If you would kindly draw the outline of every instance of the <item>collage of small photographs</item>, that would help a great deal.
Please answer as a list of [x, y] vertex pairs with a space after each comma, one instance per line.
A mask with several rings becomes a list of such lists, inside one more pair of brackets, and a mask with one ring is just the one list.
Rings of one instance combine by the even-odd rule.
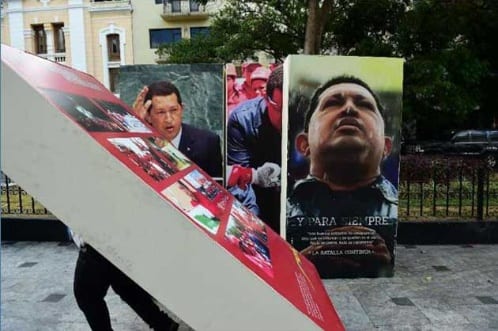
[[272, 262], [268, 243], [268, 235], [265, 224], [232, 196], [229, 192], [191, 161], [168, 141], [156, 135], [154, 130], [127, 109], [126, 105], [87, 97], [51, 89], [44, 88], [40, 91], [71, 119], [86, 131], [104, 147], [163, 197], [215, 240], [225, 247], [260, 275], [273, 278]]

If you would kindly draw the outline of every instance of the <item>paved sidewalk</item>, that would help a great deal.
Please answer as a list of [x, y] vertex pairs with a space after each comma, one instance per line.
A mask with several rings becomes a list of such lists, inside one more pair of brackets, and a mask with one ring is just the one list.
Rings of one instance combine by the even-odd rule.
[[[324, 284], [347, 330], [367, 331], [372, 330], [452, 330], [498, 330], [498, 245], [450, 245], [446, 246], [398, 246], [395, 277], [389, 278], [324, 280]], [[1, 254], [1, 331], [65, 330], [86, 331], [90, 330], [74, 299], [72, 292], [72, 282], [77, 250], [73, 244], [52, 242], [3, 242]], [[110, 309], [113, 326], [116, 331], [138, 331], [149, 330], [136, 314], [113, 293], [111, 289], [106, 299]], [[192, 330], [182, 322], [180, 331]], [[263, 328], [255, 331], [268, 331]]]

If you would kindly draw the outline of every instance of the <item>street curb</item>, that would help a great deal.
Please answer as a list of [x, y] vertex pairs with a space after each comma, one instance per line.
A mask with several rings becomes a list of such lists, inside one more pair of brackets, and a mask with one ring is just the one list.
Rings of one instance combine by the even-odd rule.
[[1, 222], [1, 241], [8, 241], [72, 241], [69, 235], [67, 226], [56, 218], [46, 217], [2, 217]]
[[471, 221], [450, 221], [400, 222], [398, 225], [398, 244], [425, 244], [429, 245], [480, 244], [498, 244], [498, 220], [488, 221], [479, 221], [473, 220]]

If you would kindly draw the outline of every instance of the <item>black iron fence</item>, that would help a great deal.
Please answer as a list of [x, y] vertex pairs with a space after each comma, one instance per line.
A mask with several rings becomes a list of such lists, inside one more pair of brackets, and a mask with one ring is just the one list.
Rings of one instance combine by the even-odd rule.
[[[498, 220], [498, 171], [487, 167], [479, 160], [473, 160], [454, 158], [431, 157], [416, 155], [403, 156], [401, 166], [399, 188], [399, 221], [416, 220]], [[2, 173], [1, 178], [1, 192], [2, 214], [26, 216], [35, 215], [51, 215], [49, 211], [9, 178]]]
[[400, 220], [491, 220], [498, 220], [498, 169], [492, 169], [482, 159], [472, 159], [460, 157], [449, 157], [418, 155], [408, 155], [403, 157], [400, 167], [399, 202], [399, 216]]
[[2, 215], [51, 215], [49, 211], [41, 204], [32, 197], [24, 190], [7, 176], [2, 173], [0, 182], [1, 188], [1, 209]]

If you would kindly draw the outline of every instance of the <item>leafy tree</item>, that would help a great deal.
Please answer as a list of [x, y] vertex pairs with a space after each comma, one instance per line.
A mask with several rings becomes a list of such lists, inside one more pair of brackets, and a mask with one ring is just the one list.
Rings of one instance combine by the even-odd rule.
[[[227, 0], [222, 10], [216, 14], [210, 27], [210, 34], [203, 38], [209, 41], [194, 40], [171, 45], [162, 45], [157, 52], [160, 56], [169, 55], [168, 62], [178, 61], [191, 62], [203, 57], [203, 62], [216, 62], [222, 60], [242, 60], [254, 56], [255, 52], [263, 51], [270, 55], [278, 61], [282, 60], [289, 54], [303, 53], [308, 54], [319, 54], [323, 48], [322, 41], [327, 32], [335, 1], [331, 0], [324, 1], [316, 0], [301, 1], [297, 0], [280, 1], [276, 0], [263, 0], [249, 1]], [[204, 48], [207, 43], [216, 49], [214, 53]], [[208, 1], [199, 1], [203, 4]]]
[[159, 51], [169, 55], [168, 62], [227, 62], [247, 59], [262, 50], [281, 62], [287, 55], [296, 53], [371, 56], [392, 56], [405, 58], [404, 119], [407, 123], [417, 122], [418, 138], [426, 139], [438, 137], [446, 131], [469, 127], [489, 127], [494, 120], [498, 122], [498, 95], [495, 91], [498, 84], [498, 43], [494, 40], [498, 34], [498, 0], [477, 0], [469, 1], [447, 0], [292, 0], [287, 1], [265, 0], [245, 1], [227, 0], [223, 9], [214, 17], [209, 36], [182, 41], [176, 44], [161, 47]]
[[460, 13], [460, 17], [462, 17], [462, 28], [467, 39], [467, 45], [477, 56], [482, 61], [488, 66], [487, 72], [480, 85], [480, 89], [482, 97], [479, 108], [474, 113], [471, 122], [481, 126], [489, 126], [491, 122], [498, 128], [498, 93], [496, 93], [498, 85], [498, 44], [496, 41], [496, 35], [498, 35], [498, 2], [493, 0], [477, 0], [473, 1], [463, 1], [459, 3]]
[[[472, 125], [478, 126], [490, 122], [489, 117], [483, 116], [482, 109], [486, 86], [484, 82], [488, 76], [490, 61], [472, 45], [479, 40], [484, 49], [489, 41], [481, 42], [482, 36], [490, 33], [482, 31], [480, 22], [485, 19], [497, 21], [496, 12], [491, 9], [490, 1], [474, 1], [428, 0], [412, 1], [380, 0], [375, 2], [364, 0], [353, 1], [337, 0], [337, 9], [332, 28], [333, 33], [332, 41], [339, 54], [367, 56], [395, 56], [405, 58], [404, 109], [403, 117], [406, 123], [417, 123], [418, 137], [424, 139], [441, 138], [450, 131]], [[470, 123], [469, 118], [477, 119]]]
[[[213, 17], [209, 35], [197, 40], [185, 41], [175, 44], [161, 46], [157, 53], [161, 55], [170, 54], [168, 62], [179, 61], [191, 62], [201, 58], [206, 62], [213, 62], [221, 60], [243, 60], [254, 55], [257, 51], [262, 51], [274, 57], [277, 61], [282, 60], [289, 54], [303, 53], [308, 54], [326, 54], [330, 53], [351, 54], [369, 51], [378, 46], [380, 55], [392, 52], [387, 35], [392, 34], [398, 17], [405, 7], [404, 2], [393, 0], [360, 0], [352, 2], [347, 0], [291, 0], [287, 1], [269, 0], [243, 1], [227, 0], [224, 8]], [[215, 51], [206, 49], [207, 44], [211, 46]], [[388, 47], [388, 51], [381, 49]], [[376, 41], [372, 42], [374, 36]]]
[[395, 50], [396, 46], [395, 40], [396, 34], [402, 22], [403, 16], [406, 9], [406, 5], [404, 1], [389, 0], [375, 0], [377, 1], [363, 0], [352, 1], [344, 0], [337, 0], [333, 18], [331, 25], [331, 46], [336, 49], [338, 54], [345, 55], [393, 56], [397, 55]]
[[207, 38], [204, 36], [197, 36], [190, 39], [183, 39], [173, 44], [165, 44], [161, 45], [156, 53], [161, 56], [158, 63], [199, 63], [218, 62], [222, 62], [225, 60], [218, 57], [216, 50], [216, 41], [212, 38]]
[[406, 59], [405, 70], [405, 77], [404, 116], [406, 120], [416, 120], [419, 138], [426, 139], [446, 137], [449, 131], [468, 127], [470, 118], [478, 110], [483, 96], [481, 87], [488, 69], [487, 61], [481, 58], [470, 45], [470, 40], [467, 31], [468, 15], [475, 12], [467, 5], [471, 2], [435, 1], [417, 1], [414, 7], [404, 14], [401, 25], [397, 32], [395, 44], [397, 53]]
[[431, 56], [418, 56], [406, 62], [405, 67], [404, 117], [407, 121], [416, 119], [418, 137], [423, 139], [444, 138], [453, 130], [460, 129], [468, 125], [468, 118], [475, 110], [479, 109], [479, 101], [482, 97], [480, 86], [486, 67], [474, 54], [464, 47], [451, 50], [445, 50]]

